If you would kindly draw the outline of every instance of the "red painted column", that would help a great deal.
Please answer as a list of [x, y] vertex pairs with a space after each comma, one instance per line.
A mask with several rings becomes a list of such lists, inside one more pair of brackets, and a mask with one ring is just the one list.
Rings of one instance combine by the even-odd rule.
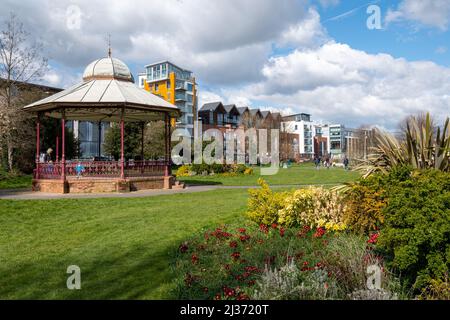
[[66, 172], [65, 145], [65, 115], [63, 110], [63, 112], [61, 122], [62, 145], [61, 146], [62, 151], [61, 156], [61, 166], [62, 164], [61, 173], [61, 177], [62, 181], [65, 181], [66, 179]]
[[59, 160], [59, 135], [57, 135], [56, 140], [56, 162], [60, 161]]
[[168, 144], [169, 128], [169, 119], [167, 111], [165, 114], [165, 169], [164, 174], [166, 177], [169, 176], [169, 157], [168, 152], [169, 148]]
[[37, 114], [36, 127], [36, 169], [36, 173], [35, 178], [38, 179], [39, 179], [39, 170], [40, 152], [40, 113]]
[[171, 168], [171, 129], [171, 119], [168, 113], [168, 124], [167, 128], [168, 134], [168, 165], [169, 163], [168, 170], [168, 174], [171, 175], [172, 175]]
[[121, 179], [125, 179], [124, 168], [125, 161], [124, 156], [124, 122], [123, 115], [120, 122], [121, 138], [121, 176], [120, 174]]

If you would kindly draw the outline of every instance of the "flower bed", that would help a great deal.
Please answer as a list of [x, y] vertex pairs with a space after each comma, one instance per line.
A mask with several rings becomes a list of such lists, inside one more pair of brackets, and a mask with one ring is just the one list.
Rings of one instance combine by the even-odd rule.
[[[366, 290], [366, 269], [368, 265], [377, 264], [384, 270], [382, 259], [375, 255], [367, 239], [343, 233], [328, 232], [324, 227], [312, 229], [308, 226], [287, 229], [274, 224], [270, 226], [253, 224], [249, 222], [244, 227], [232, 226], [222, 226], [214, 230], [209, 230], [181, 244], [176, 255], [174, 269], [177, 276], [177, 295], [179, 299], [214, 299], [218, 300], [267, 299], [351, 299], [355, 293]], [[389, 297], [393, 297], [390, 292], [397, 290], [396, 281], [385, 271], [383, 293]], [[372, 236], [369, 242], [376, 242], [376, 238]]]

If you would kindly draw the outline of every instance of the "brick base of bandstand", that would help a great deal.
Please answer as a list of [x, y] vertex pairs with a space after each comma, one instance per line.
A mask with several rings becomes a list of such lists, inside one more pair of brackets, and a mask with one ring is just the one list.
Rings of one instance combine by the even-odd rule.
[[79, 178], [73, 177], [67, 178], [64, 182], [63, 180], [39, 179], [33, 179], [32, 184], [32, 190], [37, 192], [66, 194], [67, 193], [112, 193], [114, 192], [123, 193], [135, 191], [155, 189], [177, 189], [185, 187], [174, 179], [176, 178], [172, 176], [157, 176], [153, 177], [126, 178], [124, 179], [114, 178], [93, 178], [83, 177]]

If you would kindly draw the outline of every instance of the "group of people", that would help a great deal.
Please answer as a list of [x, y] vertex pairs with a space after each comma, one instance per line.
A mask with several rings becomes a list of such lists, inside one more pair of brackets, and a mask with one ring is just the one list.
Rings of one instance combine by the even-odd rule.
[[[320, 157], [315, 157], [314, 160], [315, 167], [319, 170], [322, 164], [325, 168], [329, 169], [332, 165], [331, 159], [328, 157], [327, 156], [324, 160]], [[347, 170], [349, 169], [349, 160], [346, 156], [343, 161], [344, 168]]]

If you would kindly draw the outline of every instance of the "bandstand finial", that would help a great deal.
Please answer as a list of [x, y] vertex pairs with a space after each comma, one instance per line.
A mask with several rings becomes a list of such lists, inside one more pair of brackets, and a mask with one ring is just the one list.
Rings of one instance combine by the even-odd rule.
[[112, 51], [111, 48], [111, 36], [112, 35], [108, 34], [108, 57], [111, 58]]

